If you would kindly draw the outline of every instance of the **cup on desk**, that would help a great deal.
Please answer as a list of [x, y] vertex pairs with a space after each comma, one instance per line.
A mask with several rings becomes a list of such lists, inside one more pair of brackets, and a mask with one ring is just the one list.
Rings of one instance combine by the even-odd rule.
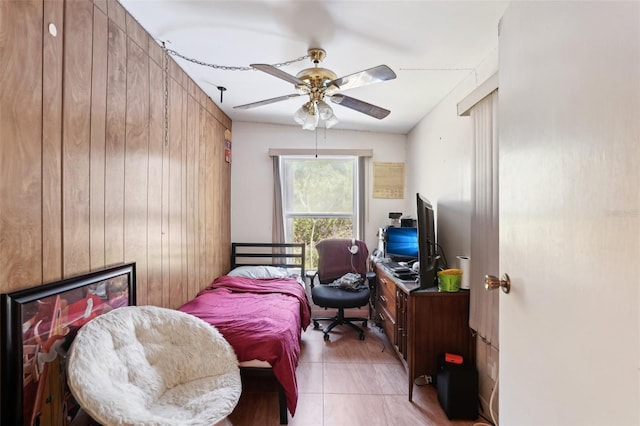
[[446, 292], [456, 292], [460, 290], [460, 285], [462, 277], [463, 271], [460, 269], [446, 269], [437, 273], [438, 281], [438, 287], [439, 291]]

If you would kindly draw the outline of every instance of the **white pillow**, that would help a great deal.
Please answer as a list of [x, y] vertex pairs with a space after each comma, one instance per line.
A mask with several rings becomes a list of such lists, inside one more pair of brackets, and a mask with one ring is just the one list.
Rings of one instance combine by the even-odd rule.
[[248, 265], [236, 267], [226, 275], [231, 276], [242, 277], [256, 279], [281, 278], [285, 278], [289, 276], [288, 271], [284, 268], [265, 265], [261, 265], [251, 266]]

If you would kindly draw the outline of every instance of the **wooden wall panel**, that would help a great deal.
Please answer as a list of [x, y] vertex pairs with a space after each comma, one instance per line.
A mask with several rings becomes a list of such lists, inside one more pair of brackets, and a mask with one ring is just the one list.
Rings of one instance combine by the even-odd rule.
[[218, 250], [221, 254], [216, 265], [218, 269], [214, 272], [217, 274], [222, 274], [230, 268], [229, 248], [231, 244], [230, 235], [226, 230], [231, 228], [230, 211], [230, 203], [231, 201], [230, 192], [227, 188], [231, 188], [231, 163], [226, 162], [225, 157], [225, 131], [231, 128], [219, 122], [218, 126], [220, 133], [216, 135], [219, 139], [218, 143], [220, 147], [220, 173], [218, 177], [218, 189], [220, 196], [219, 212], [220, 216]]
[[150, 60], [154, 62], [158, 65], [162, 67], [163, 63], [163, 55], [164, 57], [163, 51], [159, 44], [155, 40], [154, 38], [147, 34], [148, 46], [148, 52]]
[[187, 156], [188, 146], [191, 142], [188, 138], [189, 129], [188, 112], [188, 91], [187, 87], [186, 74], [183, 73], [182, 98], [182, 125], [183, 140], [181, 156], [182, 160], [181, 187], [182, 187], [181, 194], [181, 227], [182, 225], [181, 234], [181, 251], [182, 257], [181, 261], [182, 267], [182, 283], [186, 285], [181, 285], [182, 293], [183, 303], [188, 300], [189, 293], [188, 276], [189, 276], [188, 261], [187, 216], [188, 218], [187, 199], [187, 175], [189, 166]]
[[114, 265], [124, 261], [124, 175], [125, 171], [124, 162], [126, 111], [126, 34], [110, 19], [109, 26], [107, 83], [107, 98], [105, 148], [106, 157], [105, 170], [105, 260], [107, 265]]
[[42, 280], [41, 170], [42, 82], [42, 22], [43, 16], [42, 3], [37, 1], [7, 2], [2, 0], [0, 7], [0, 58], [0, 171], [0, 280], [5, 291], [40, 284]]
[[106, 15], [108, 14], [107, 0], [93, 0], [93, 3], [95, 7]]
[[107, 54], [109, 30], [108, 25], [108, 19], [105, 13], [96, 7], [94, 8], [93, 39], [92, 87], [91, 98], [91, 133], [90, 156], [90, 269], [95, 270], [106, 266], [105, 253], [105, 155], [107, 80]]
[[170, 180], [168, 188], [169, 197], [169, 294], [168, 307], [178, 307], [186, 300], [183, 296], [182, 279], [182, 167], [182, 157], [183, 131], [182, 124], [183, 92], [182, 88], [175, 80], [171, 78], [169, 95], [170, 103], [169, 125], [170, 134], [169, 155], [169, 172]]
[[187, 105], [187, 125], [186, 178], [186, 207], [185, 211], [186, 239], [188, 298], [194, 297], [200, 289], [197, 279], [196, 264], [196, 239], [197, 231], [196, 220], [197, 202], [195, 178], [197, 169], [196, 148], [199, 144], [199, 113], [200, 107], [194, 97], [189, 94]]
[[206, 186], [206, 172], [207, 164], [206, 151], [208, 130], [207, 127], [207, 120], [208, 114], [202, 105], [200, 108], [200, 129], [199, 146], [197, 151], [198, 157], [198, 170], [196, 179], [198, 183], [197, 224], [198, 276], [201, 289], [205, 287], [210, 276], [207, 272], [206, 265], [207, 258], [206, 243], [207, 239], [206, 228], [206, 201], [208, 194]]
[[[229, 166], [223, 159], [225, 116], [170, 57], [168, 63], [170, 81], [168, 139], [165, 144], [164, 55], [161, 47], [113, 0], [77, 1], [30, 0], [0, 2], [0, 198], [0, 292], [26, 288], [48, 281], [131, 260], [138, 264], [138, 303], [176, 308], [228, 269], [230, 241], [229, 206], [230, 195]], [[48, 22], [57, 24], [58, 37], [48, 34]]]
[[127, 13], [123, 6], [116, 0], [107, 0], [107, 5], [108, 15], [111, 23], [112, 22], [117, 26], [124, 32], [126, 31], [126, 17]]
[[[169, 215], [170, 195], [170, 155], [171, 135], [170, 131], [171, 127], [169, 112], [167, 112], [165, 117], [163, 113], [165, 127], [163, 131], [168, 135], [167, 140], [163, 141], [162, 164], [162, 198], [161, 211], [162, 219], [161, 223], [162, 231], [162, 247], [161, 251], [162, 261], [162, 306], [169, 306], [170, 292], [170, 247]], [[167, 70], [166, 72], [163, 57], [163, 91], [166, 91], [166, 107], [170, 112], [172, 99], [170, 95], [171, 79]]]
[[[43, 42], [42, 103], [42, 157], [46, 159], [42, 165], [42, 260], [43, 282], [49, 282], [62, 279], [62, 163], [62, 94], [63, 52], [64, 30], [64, 2], [46, 0], [43, 4], [44, 17], [42, 38]], [[55, 27], [55, 36], [48, 31], [48, 23], [53, 23]]]
[[200, 171], [199, 155], [201, 135], [201, 110], [197, 96], [194, 99], [194, 109], [192, 113], [194, 117], [194, 124], [193, 133], [194, 137], [193, 144], [193, 161], [192, 165], [193, 199], [193, 222], [191, 227], [193, 236], [193, 246], [190, 255], [193, 260], [193, 268], [191, 272], [196, 292], [202, 289], [199, 267], [200, 263], [200, 250], [199, 243], [200, 239], [199, 228], [199, 169]]
[[205, 159], [208, 166], [205, 170], [205, 182], [204, 184], [206, 193], [205, 204], [205, 236], [206, 246], [205, 251], [206, 255], [205, 262], [205, 266], [206, 276], [214, 276], [215, 249], [214, 244], [215, 239], [220, 237], [215, 235], [216, 228], [214, 223], [215, 213], [215, 197], [214, 172], [216, 164], [214, 154], [214, 135], [215, 127], [213, 121], [213, 117], [207, 113], [206, 118], [207, 137], [205, 143]]
[[90, 270], [89, 211], [90, 126], [93, 3], [83, 2], [72, 2], [72, 7], [65, 7], [65, 29], [63, 97], [62, 165], [63, 187], [63, 276], [73, 276]]
[[140, 296], [140, 303], [145, 303], [147, 294], [147, 251], [148, 209], [147, 204], [149, 153], [148, 134], [149, 98], [148, 57], [143, 49], [129, 38], [127, 49], [127, 86], [126, 109], [126, 127], [124, 208], [124, 262], [136, 261], [137, 286]]
[[148, 271], [147, 296], [147, 304], [162, 306], [163, 302], [162, 296], [163, 292], [163, 258], [162, 254], [163, 244], [163, 162], [164, 140], [164, 82], [162, 69], [154, 61], [149, 61], [149, 137], [148, 198], [148, 220], [147, 227], [148, 256], [147, 267]]
[[[188, 78], [187, 81], [187, 89], [188, 93], [192, 98], [196, 98], [196, 93], [197, 87], [194, 81], [190, 78]], [[197, 100], [195, 99], [193, 100], [197, 102]]]
[[[221, 190], [223, 192], [225, 200], [223, 209], [224, 221], [221, 238], [225, 239], [225, 247], [229, 248], [231, 245], [231, 234], [227, 230], [231, 230], [231, 177], [232, 163], [227, 163], [225, 168], [224, 177], [224, 182], [222, 183]], [[229, 270], [231, 264], [229, 256], [224, 258], [224, 264], [223, 266], [225, 270]], [[231, 130], [231, 120], [225, 116], [226, 120], [224, 126], [225, 132]]]
[[172, 79], [175, 80], [178, 85], [178, 86], [182, 86], [182, 74], [183, 74], [182, 70], [175, 61], [171, 60], [168, 64], [169, 74]]
[[[215, 119], [212, 123], [214, 127], [214, 131], [212, 134], [212, 142], [214, 154], [213, 163], [214, 164], [213, 171], [212, 189], [215, 206], [225, 206], [225, 201], [221, 189], [221, 185], [222, 174], [225, 169], [226, 163], [224, 157], [224, 128], [220, 122]], [[219, 267], [223, 262], [223, 258], [229, 257], [222, 246], [224, 242], [224, 233], [222, 228], [223, 224], [223, 219], [222, 208], [215, 208], [213, 212], [213, 235], [217, 237], [213, 241], [213, 247], [214, 253], [212, 274], [218, 275], [222, 272]]]
[[142, 49], [146, 56], [148, 49], [148, 38], [147, 34], [140, 24], [132, 17], [127, 12], [126, 17], [126, 31], [129, 37], [129, 39], [135, 43]]

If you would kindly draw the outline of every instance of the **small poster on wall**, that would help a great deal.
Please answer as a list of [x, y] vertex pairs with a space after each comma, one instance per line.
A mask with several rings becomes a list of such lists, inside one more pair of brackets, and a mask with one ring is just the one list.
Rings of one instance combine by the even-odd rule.
[[405, 170], [405, 163], [379, 162], [374, 162], [373, 167], [373, 198], [398, 199], [404, 199]]
[[231, 163], [231, 131], [227, 129], [226, 131], [225, 129], [225, 161], [229, 163]]

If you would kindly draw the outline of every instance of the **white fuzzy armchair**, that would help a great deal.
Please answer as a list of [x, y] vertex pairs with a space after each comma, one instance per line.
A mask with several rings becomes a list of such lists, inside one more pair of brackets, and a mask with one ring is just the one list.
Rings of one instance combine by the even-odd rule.
[[198, 318], [180, 311], [152, 306], [130, 306], [116, 309], [94, 319], [80, 329], [71, 347], [68, 360], [68, 381], [71, 391], [82, 408], [97, 421], [105, 425], [213, 425], [226, 417], [235, 407], [241, 394], [241, 382], [237, 359], [233, 349], [215, 328]]

